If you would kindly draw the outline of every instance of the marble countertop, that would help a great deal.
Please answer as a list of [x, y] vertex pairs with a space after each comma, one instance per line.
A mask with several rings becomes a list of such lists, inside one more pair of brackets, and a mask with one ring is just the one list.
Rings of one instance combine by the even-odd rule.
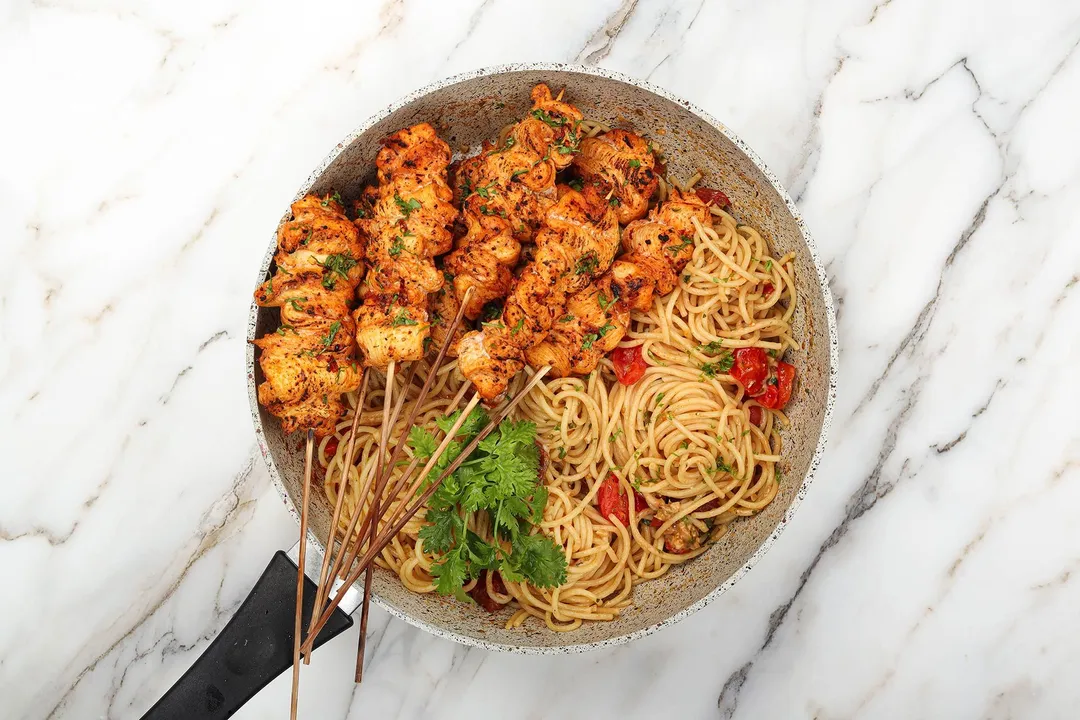
[[[0, 248], [0, 434], [6, 464], [0, 475], [0, 714], [7, 718], [137, 718], [190, 664], [228, 619], [276, 549], [290, 547], [297, 533], [257, 454], [242, 380], [246, 312], [267, 237], [303, 177], [361, 120], [412, 89], [459, 71], [514, 61], [578, 61], [648, 78], [719, 117], [759, 152], [797, 199], [827, 264], [839, 311], [841, 380], [832, 437], [816, 482], [794, 521], [766, 557], [730, 593], [680, 624], [624, 647], [569, 657], [510, 656], [457, 646], [374, 611], [367, 678], [359, 689], [351, 683], [356, 628], [319, 651], [302, 681], [301, 718], [1067, 718], [1080, 706], [1080, 424], [1076, 420], [1080, 326], [1080, 6], [1071, 1], [858, 0], [737, 2], [553, 1], [531, 9], [511, 0], [324, 2], [301, 9], [249, 0], [153, 4], [125, 0], [16, 2], [0, 6]], [[289, 686], [283, 675], [235, 717], [287, 718]]]

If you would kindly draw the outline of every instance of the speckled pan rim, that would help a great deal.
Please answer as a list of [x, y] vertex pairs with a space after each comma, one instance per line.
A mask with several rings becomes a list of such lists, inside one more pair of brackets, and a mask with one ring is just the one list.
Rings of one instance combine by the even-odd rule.
[[[416, 90], [371, 117], [336, 145], [333, 149], [308, 177], [293, 199], [303, 197], [339, 154], [357, 138], [386, 116], [425, 95], [454, 84], [487, 76], [529, 71], [568, 72], [602, 77], [638, 87], [683, 107], [709, 124], [739, 148], [760, 171], [782, 199], [798, 228], [816, 270], [826, 312], [829, 340], [829, 367], [826, 406], [816, 447], [800, 487], [777, 526], [741, 568], [706, 596], [667, 619], [633, 632], [601, 641], [553, 646], [521, 646], [492, 642], [456, 633], [415, 618], [384, 601], [377, 593], [371, 599], [389, 613], [436, 636], [478, 648], [524, 654], [561, 654], [585, 652], [628, 643], [681, 621], [708, 605], [738, 582], [769, 550], [794, 516], [805, 497], [819, 467], [831, 425], [836, 394], [838, 371], [838, 336], [833, 300], [826, 273], [813, 239], [794, 202], [776, 177], [755, 152], [723, 124], [699, 107], [652, 84], [612, 70], [563, 63], [527, 63], [501, 65], [474, 70], [443, 79]], [[257, 398], [254, 369], [254, 341], [258, 307], [252, 302], [249, 313], [246, 364], [249, 402], [259, 449], [274, 485], [292, 516], [299, 524], [299, 517], [272, 458], [262, 427]], [[263, 259], [256, 284], [264, 280], [274, 253], [277, 231]], [[307, 539], [324, 552], [323, 543], [310, 531]]]

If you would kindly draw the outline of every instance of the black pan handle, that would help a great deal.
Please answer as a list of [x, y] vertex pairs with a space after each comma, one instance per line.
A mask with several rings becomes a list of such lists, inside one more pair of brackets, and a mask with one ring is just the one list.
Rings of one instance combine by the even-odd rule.
[[[166, 694], [143, 716], [143, 720], [220, 720], [229, 717], [268, 683], [292, 665], [296, 598], [297, 567], [283, 551], [278, 551], [236, 613], [214, 641]], [[353, 625], [351, 616], [337, 609], [314, 643], [315, 649]], [[317, 585], [305, 577], [303, 604], [303, 627], [307, 627], [315, 600]]]

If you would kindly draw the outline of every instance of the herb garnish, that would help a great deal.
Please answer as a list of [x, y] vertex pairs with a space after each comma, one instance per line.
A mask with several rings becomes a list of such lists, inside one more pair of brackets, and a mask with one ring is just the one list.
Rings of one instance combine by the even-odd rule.
[[418, 321], [409, 317], [405, 310], [399, 310], [398, 313], [391, 322], [391, 327], [408, 326], [415, 326], [419, 324]]
[[685, 248], [693, 245], [694, 239], [687, 236], [681, 236], [682, 243], [678, 245], [668, 246], [667, 251], [674, 256], [678, 255]]
[[511, 330], [510, 335], [516, 335], [523, 327], [524, 321], [524, 317], [521, 317], [517, 323]]
[[593, 345], [593, 344], [598, 338], [598, 334], [590, 333], [583, 336], [582, 349], [590, 349]]
[[569, 181], [568, 184], [571, 188], [580, 193], [583, 189], [583, 183], [581, 179], [576, 178]]
[[561, 323], [566, 323], [570, 322], [574, 319], [574, 315], [570, 314], [565, 315], [567, 316], [562, 317], [559, 321]]
[[388, 251], [389, 256], [397, 258], [404, 249], [404, 238], [400, 236], [394, 238], [394, 240]]
[[576, 274], [580, 275], [585, 274], [592, 274], [599, 268], [599, 259], [595, 251], [591, 251], [579, 258], [576, 264]]
[[399, 194], [395, 193], [394, 200], [399, 209], [406, 219], [408, 219], [412, 212], [421, 208], [421, 203], [414, 198], [411, 198], [407, 201], [402, 199]]
[[553, 128], [558, 128], [566, 124], [566, 119], [559, 117], [554, 117], [550, 115], [542, 109], [539, 108], [532, 110], [531, 115]]
[[325, 274], [322, 283], [323, 287], [330, 290], [334, 290], [336, 285], [335, 273], [339, 275], [343, 278], [348, 279], [348, 273], [357, 265], [357, 261], [349, 254], [332, 254], [327, 256], [326, 261], [319, 263], [317, 259], [316, 262], [329, 272]]
[[639, 168], [641, 164], [639, 160], [635, 159], [631, 159], [629, 162], [629, 167], [634, 168]]
[[716, 360], [715, 362], [703, 364], [701, 367], [702, 374], [707, 378], [713, 378], [720, 374], [724, 374], [731, 370], [734, 362], [733, 357], [729, 352]]
[[608, 331], [615, 329], [617, 327], [614, 325], [609, 323], [605, 323], [605, 325], [601, 326], [597, 331], [599, 337], [604, 337]]
[[597, 297], [599, 306], [600, 306], [601, 310], [605, 310], [612, 304], [613, 300], [610, 300], [605, 296], [603, 292], [599, 292]]
[[612, 195], [608, 201], [609, 206], [616, 207], [620, 205], [620, 201], [618, 197]]
[[[439, 487], [430, 498], [425, 519], [429, 523], [419, 533], [425, 549], [438, 557], [431, 570], [439, 593], [468, 601], [461, 587], [484, 570], [499, 571], [507, 582], [527, 582], [538, 587], [555, 587], [566, 581], [567, 564], [562, 549], [543, 533], [531, 534], [531, 528], [541, 522], [548, 495], [538, 475], [539, 463], [535, 424], [528, 422], [503, 421]], [[469, 416], [428, 477], [429, 482], [436, 479], [488, 422], [488, 415], [478, 407]], [[438, 445], [434, 436], [422, 427], [414, 426], [408, 439], [417, 457], [423, 460], [431, 457]], [[464, 516], [475, 512], [486, 512], [496, 541], [489, 542], [467, 528]], [[435, 422], [447, 432], [460, 415], [460, 411]]]
[[290, 298], [285, 302], [290, 305], [291, 305], [293, 310], [299, 312], [303, 311], [303, 307], [299, 303], [308, 301], [308, 297], [297, 297], [295, 298]]
[[322, 343], [325, 348], [329, 348], [332, 344], [341, 327], [341, 321], [336, 321], [331, 324], [327, 335], [321, 338]]

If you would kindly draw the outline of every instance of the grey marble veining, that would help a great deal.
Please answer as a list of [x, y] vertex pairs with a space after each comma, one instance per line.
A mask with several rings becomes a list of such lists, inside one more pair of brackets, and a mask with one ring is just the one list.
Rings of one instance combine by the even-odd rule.
[[[1072, 718], [1079, 704], [1080, 426], [1075, 420], [1080, 302], [1080, 136], [1074, 128], [1080, 98], [1080, 6], [1061, 0], [1028, 3], [895, 0], [880, 2], [554, 2], [528, 10], [510, 1], [322, 3], [305, 11], [243, 0], [210, 3], [60, 2], [13, 4], [0, 12], [0, 68], [5, 100], [0, 125], [0, 331], [0, 418], [5, 464], [0, 493], [0, 692], [4, 718], [135, 718], [178, 677], [222, 626], [275, 550], [292, 544], [296, 530], [257, 457], [242, 385], [246, 309], [264, 240], [299, 182], [360, 120], [412, 89], [459, 71], [516, 61], [579, 61], [645, 77], [718, 116], [759, 153], [796, 197], [826, 262], [839, 311], [842, 379], [828, 452], [802, 509], [769, 554], [730, 592], [686, 621], [627, 646], [571, 657], [517, 657], [464, 648], [373, 613], [368, 676], [360, 689], [351, 683], [355, 630], [322, 648], [302, 676], [302, 718], [634, 717], [751, 718]], [[279, 679], [242, 710], [238, 718], [287, 718], [289, 683]]]

